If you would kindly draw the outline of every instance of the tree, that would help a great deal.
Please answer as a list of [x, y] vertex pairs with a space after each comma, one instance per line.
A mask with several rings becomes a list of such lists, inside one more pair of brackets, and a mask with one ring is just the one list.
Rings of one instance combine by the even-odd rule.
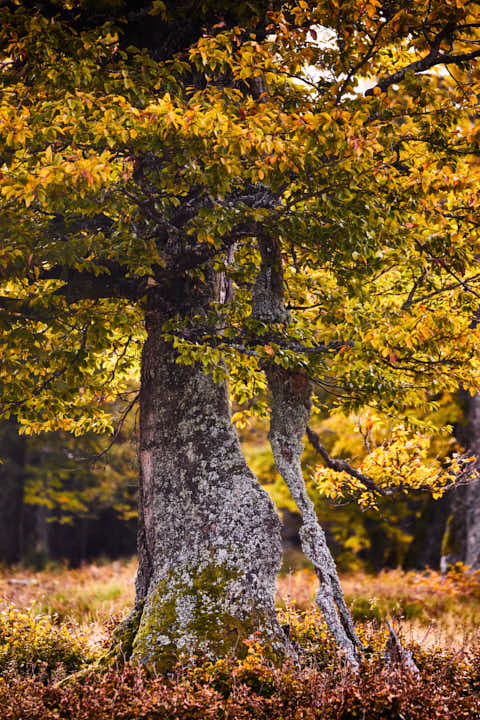
[[2, 461], [0, 465], [0, 485], [1, 489], [0, 514], [0, 562], [8, 564], [19, 561], [22, 553], [23, 517], [23, 507], [25, 476], [25, 437], [19, 436], [17, 422], [13, 418], [0, 424], [0, 444]]
[[[139, 563], [135, 609], [116, 637], [125, 655], [158, 668], [167, 668], [182, 651], [216, 657], [243, 648], [242, 640], [257, 630], [274, 654], [288, 651], [288, 642], [275, 616], [273, 594], [281, 553], [279, 522], [272, 505], [246, 465], [230, 415], [228, 392], [243, 409], [232, 419], [243, 422], [251, 413], [270, 414], [270, 440], [277, 466], [303, 516], [302, 543], [320, 578], [318, 603], [347, 658], [354, 664], [360, 649], [332, 559], [303, 482], [299, 459], [317, 389], [329, 391], [346, 411], [369, 404], [418, 430], [418, 414], [459, 385], [478, 390], [478, 334], [469, 323], [477, 297], [478, 213], [475, 157], [480, 137], [471, 116], [478, 92], [479, 33], [476, 2], [358, 2], [240, 3], [233, 9], [221, 3], [70, 2], [3, 3], [0, 12], [2, 102], [0, 108], [1, 137], [2, 339], [2, 413], [15, 413], [26, 433], [63, 428], [78, 432], [103, 430], [110, 422], [97, 403], [122, 389], [141, 355]], [[329, 467], [354, 479], [360, 494], [389, 492], [376, 478], [329, 457], [311, 430], [309, 435]], [[412, 445], [399, 428], [390, 448], [411, 451], [413, 464], [423, 457], [424, 442], [417, 432]], [[436, 473], [434, 489], [440, 493], [461, 468], [456, 460], [453, 469]], [[409, 472], [413, 485], [429, 484], [429, 472]], [[400, 473], [390, 472], [389, 481], [403, 487]]]
[[[449, 512], [442, 541], [441, 569], [444, 573], [451, 565], [462, 563], [473, 570], [478, 570], [480, 566], [480, 480], [476, 477], [470, 483], [457, 487], [451, 495]], [[479, 467], [480, 455], [479, 451], [480, 437], [480, 397], [476, 394], [472, 396], [462, 392], [465, 409], [465, 418], [463, 423], [458, 423], [457, 434], [458, 439], [475, 460], [475, 466]]]
[[[124, 416], [132, 404], [131, 394], [124, 410], [125, 401], [113, 409], [113, 419], [118, 418], [118, 428], [113, 439], [106, 434], [100, 435], [91, 433], [78, 437], [60, 430], [26, 438], [26, 472], [24, 502], [27, 521], [24, 525], [23, 559], [40, 564], [49, 558], [64, 558], [74, 565], [102, 554], [111, 557], [134, 554], [136, 546], [137, 468], [134, 420], [134, 413]], [[29, 527], [28, 520], [34, 513], [37, 517], [36, 528]]]
[[50, 558], [67, 559], [74, 564], [102, 554], [112, 557], [134, 554], [136, 545], [137, 476], [135, 415], [127, 412], [132, 408], [134, 391], [111, 409], [113, 418], [118, 426], [114, 438], [92, 433], [77, 437], [62, 430], [33, 436], [19, 435], [18, 425], [13, 419], [1, 423], [0, 442], [0, 514], [2, 519], [0, 537], [0, 562], [8, 564], [20, 561], [40, 565]]

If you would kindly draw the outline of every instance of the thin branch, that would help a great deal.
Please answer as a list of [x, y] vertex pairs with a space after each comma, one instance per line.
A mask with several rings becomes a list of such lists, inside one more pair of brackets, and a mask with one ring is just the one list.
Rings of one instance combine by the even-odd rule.
[[438, 289], [420, 297], [414, 298], [414, 292], [418, 286], [413, 286], [409, 296], [400, 309], [405, 310], [417, 303], [425, 301], [440, 294], [450, 291], [462, 286], [469, 291], [468, 283], [474, 280], [480, 280], [480, 274], [476, 274], [468, 278], [464, 281], [450, 284], [442, 288]]
[[365, 92], [365, 96], [372, 96], [376, 86], [382, 91], [386, 91], [391, 85], [401, 82], [404, 79], [407, 72], [421, 73], [437, 65], [459, 64], [473, 60], [480, 57], [480, 49], [467, 53], [459, 53], [455, 54], [441, 53], [440, 50], [442, 41], [452, 36], [455, 30], [455, 25], [449, 22], [445, 27], [435, 38], [431, 46], [429, 53], [424, 57], [379, 80], [375, 87], [369, 89]]
[[240, 331], [234, 339], [227, 338], [222, 335], [214, 335], [211, 328], [196, 327], [191, 330], [185, 329], [175, 332], [176, 336], [186, 341], [218, 348], [226, 348], [231, 347], [248, 354], [259, 356], [258, 352], [250, 350], [269, 342], [274, 343], [282, 349], [309, 355], [328, 354], [336, 353], [347, 347], [354, 347], [353, 341], [345, 340], [333, 341], [327, 344], [320, 343], [310, 346], [304, 345], [295, 341], [290, 342], [274, 333], [266, 333], [254, 337], [241, 335]]
[[134, 406], [137, 402], [140, 396], [140, 392], [139, 391], [129, 404], [122, 414], [119, 423], [110, 443], [108, 445], [104, 450], [98, 453], [80, 459], [80, 461], [85, 462], [93, 462], [98, 460], [109, 452], [119, 437], [122, 430], [124, 424], [128, 415]]
[[462, 286], [466, 292], [470, 293], [479, 299], [480, 299], [480, 293], [476, 292], [473, 288], [469, 287], [467, 283], [470, 278], [466, 281], [457, 275], [457, 273], [452, 270], [443, 259], [435, 255], [423, 244], [419, 240], [415, 240], [416, 245], [431, 258], [433, 262], [444, 269], [446, 273], [453, 277], [457, 284], [457, 286]]
[[383, 30], [388, 24], [391, 18], [389, 18], [386, 22], [381, 25], [373, 37], [372, 41], [366, 53], [362, 57], [349, 71], [345, 79], [339, 89], [336, 96], [336, 104], [338, 105], [343, 95], [345, 89], [351, 80], [356, 74], [366, 63], [371, 58], [376, 47], [377, 42]]
[[370, 477], [363, 474], [354, 468], [346, 461], [332, 458], [320, 441], [319, 435], [308, 426], [307, 429], [307, 436], [310, 442], [315, 449], [321, 456], [327, 466], [331, 469], [337, 472], [344, 472], [358, 480], [369, 490], [386, 497], [388, 493], [377, 485]]

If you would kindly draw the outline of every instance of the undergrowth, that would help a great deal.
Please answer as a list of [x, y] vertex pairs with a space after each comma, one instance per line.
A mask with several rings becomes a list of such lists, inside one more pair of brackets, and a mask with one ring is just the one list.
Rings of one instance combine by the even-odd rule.
[[460, 656], [437, 652], [424, 653], [418, 648], [412, 648], [420, 672], [418, 676], [410, 674], [401, 667], [389, 667], [375, 647], [365, 659], [358, 673], [350, 671], [330, 647], [315, 646], [310, 637], [309, 650], [300, 662], [290, 661], [278, 666], [270, 664], [254, 640], [244, 661], [229, 660], [192, 667], [180, 664], [170, 676], [149, 676], [140, 668], [129, 665], [104, 671], [94, 670], [63, 683], [47, 682], [44, 675], [36, 673], [27, 677], [11, 670], [0, 679], [0, 703], [3, 720], [224, 720], [354, 720], [473, 720], [480, 717], [480, 653], [471, 652]]
[[48, 617], [36, 616], [30, 611], [25, 611], [11, 606], [0, 613], [0, 672], [12, 672], [22, 675], [40, 674], [48, 677], [59, 668], [67, 672], [74, 672], [94, 659], [94, 655], [88, 645], [86, 638], [64, 627], [55, 626]]
[[[86, 568], [81, 571], [59, 571], [29, 576], [29, 584], [9, 584], [7, 575], [3, 580], [8, 602], [0, 616], [0, 716], [4, 720], [342, 720], [480, 720], [480, 658], [478, 627], [468, 643], [418, 643], [412, 631], [414, 621], [428, 628], [433, 616], [439, 625], [456, 610], [460, 623], [469, 615], [473, 619], [480, 601], [480, 583], [458, 566], [444, 579], [432, 572], [420, 574], [394, 571], [374, 577], [357, 574], [343, 579], [349, 601], [358, 618], [357, 630], [365, 649], [360, 670], [354, 673], [342, 661], [319, 613], [310, 605], [316, 586], [309, 570], [279, 580], [279, 620], [288, 628], [292, 644], [298, 651], [298, 658], [287, 659], [281, 666], [270, 663], [255, 637], [246, 641], [248, 653], [243, 661], [230, 658], [221, 661], [192, 663], [190, 658], [180, 658], [176, 670], [167, 676], [149, 676], [140, 668], [128, 664], [104, 669], [89, 664], [103, 651], [113, 621], [101, 609], [101, 597], [116, 617], [131, 598], [130, 577], [133, 563], [115, 568]], [[418, 676], [388, 662], [384, 652], [387, 632], [383, 617], [391, 618], [419, 667]], [[64, 613], [43, 614], [50, 608], [58, 607], [61, 592]], [[408, 603], [421, 610], [408, 619]], [[42, 585], [56, 590], [49, 596], [42, 591]], [[17, 608], [11, 604], [16, 593]], [[122, 592], [128, 586], [128, 597]]]

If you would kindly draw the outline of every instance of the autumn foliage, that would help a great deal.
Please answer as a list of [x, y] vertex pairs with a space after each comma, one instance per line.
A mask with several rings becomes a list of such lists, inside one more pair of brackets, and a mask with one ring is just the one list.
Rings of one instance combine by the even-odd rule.
[[[368, 404], [415, 425], [442, 392], [455, 392], [460, 382], [473, 393], [479, 388], [478, 331], [471, 323], [478, 304], [478, 123], [474, 122], [478, 93], [478, 4], [463, 1], [399, 3], [303, 2], [266, 12], [261, 3], [239, 6], [243, 22], [250, 11], [251, 28], [220, 21], [180, 52], [164, 59], [126, 42], [123, 18], [77, 32], [59, 11], [89, 8], [84, 1], [57, 3], [60, 16], [52, 18], [17, 5], [1, 7], [0, 132], [0, 184], [2, 256], [0, 319], [5, 350], [0, 368], [5, 416], [15, 412], [25, 432], [61, 428], [79, 432], [109, 428], [110, 420], [97, 398], [114, 397], [137, 367], [145, 303], [170, 276], [167, 236], [196, 249], [190, 258], [181, 250], [174, 269], [202, 282], [207, 264], [229, 276], [235, 290], [233, 303], [211, 306], [208, 317], [182, 320], [173, 316], [163, 330], [185, 364], [199, 363], [217, 379], [228, 373], [231, 394], [246, 415], [266, 412], [262, 362], [304, 371], [346, 411]], [[291, 322], [265, 327], [252, 319], [250, 292], [260, 262], [255, 239], [262, 233], [279, 239]], [[150, 25], [175, 14], [170, 3], [154, 3]], [[266, 25], [256, 38], [256, 21]]]
[[[480, 131], [478, 121], [480, 37], [477, 2], [442, 0], [340, 2], [240, 3], [237, 13], [221, 2], [201, 3], [201, 30], [174, 47], [166, 41], [175, 27], [182, 33], [189, 5], [180, 2], [182, 14], [160, 0], [143, 9], [143, 29], [155, 28], [148, 48], [135, 35], [126, 4], [104, 0], [95, 16], [90, 0], [60, 0], [49, 3], [0, 0], [0, 253], [1, 417], [19, 423], [25, 435], [58, 430], [79, 434], [113, 429], [105, 403], [128, 391], [147, 333], [154, 329], [173, 362], [228, 384], [239, 422], [268, 414], [268, 375], [283, 372], [312, 382], [316, 414], [325, 408], [325, 397], [347, 417], [370, 408], [392, 421], [388, 437], [365, 455], [352, 477], [364, 476], [359, 486], [328, 466], [314, 474], [319, 489], [334, 499], [353, 493], [362, 505], [377, 503], [364, 492], [374, 484], [383, 494], [428, 488], [436, 497], [463, 476], [466, 459], [437, 460], [429, 450], [429, 436], [439, 425], [428, 417], [461, 386], [473, 396], [480, 391], [478, 300]], [[479, 715], [479, 652], [425, 651], [410, 643], [420, 673], [413, 675], [384, 656], [384, 628], [359, 626], [358, 633], [367, 647], [358, 673], [345, 668], [318, 615], [284, 610], [284, 621], [300, 657], [274, 666], [253, 637], [245, 660], [192, 666], [184, 657], [174, 674], [154, 678], [131, 666], [83, 671], [87, 656], [81, 640], [58, 633], [47, 620], [5, 609], [3, 636], [5, 675], [0, 696], [6, 719], [79, 718], [357, 718], [471, 718]], [[254, 311], [264, 239], [278, 246], [278, 258], [268, 266], [270, 278], [281, 270], [282, 313], [271, 320]], [[210, 294], [213, 276], [230, 288]], [[64, 675], [75, 668], [84, 673], [67, 681]]]

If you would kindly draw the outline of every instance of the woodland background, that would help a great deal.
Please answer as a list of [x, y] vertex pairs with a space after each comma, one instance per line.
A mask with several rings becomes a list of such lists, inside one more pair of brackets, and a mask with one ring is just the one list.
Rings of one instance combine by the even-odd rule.
[[[128, 398], [115, 406], [116, 430], [114, 436], [93, 434], [77, 437], [67, 432], [44, 433], [38, 436], [20, 435], [14, 421], [1, 426], [1, 444], [4, 461], [0, 468], [2, 487], [0, 498], [0, 561], [5, 564], [21, 561], [38, 569], [53, 561], [64, 562], [73, 567], [100, 557], [114, 559], [134, 555], [136, 548], [137, 479], [136, 418], [135, 389]], [[361, 508], [355, 500], [328, 498], [315, 481], [314, 470], [323, 461], [309, 444], [303, 457], [305, 477], [320, 520], [328, 535], [331, 548], [341, 569], [378, 571], [384, 568], [439, 569], [446, 527], [453, 500], [462, 490], [450, 490], [441, 499], [434, 499], [430, 493], [409, 490], [403, 497], [380, 498], [378, 509]], [[239, 430], [249, 464], [273, 499], [283, 521], [283, 535], [287, 566], [295, 568], [306, 562], [299, 550], [298, 530], [301, 520], [285, 484], [276, 471], [267, 439], [268, 425], [257, 420], [247, 425], [241, 420]], [[381, 446], [386, 430], [374, 431], [374, 416], [367, 412], [347, 417], [342, 414], [329, 412], [327, 399], [323, 417], [318, 414], [314, 424], [331, 456], [353, 459], [357, 466], [374, 445]], [[455, 425], [454, 435], [437, 435], [428, 450], [429, 459], [443, 459], [454, 452], [466, 449], [476, 441], [467, 416], [468, 396], [443, 396], [436, 418], [438, 425]]]

